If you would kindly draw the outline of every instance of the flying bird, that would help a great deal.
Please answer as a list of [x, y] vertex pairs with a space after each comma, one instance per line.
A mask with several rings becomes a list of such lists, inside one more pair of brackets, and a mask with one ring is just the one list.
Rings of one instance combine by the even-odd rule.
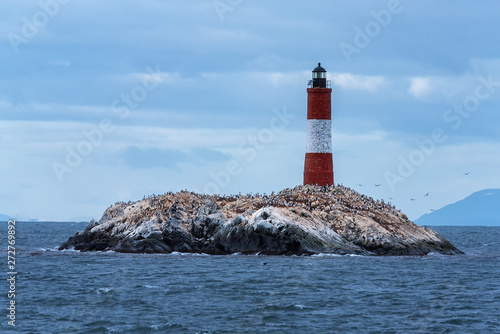
[[374, 183], [375, 187], [379, 187], [383, 184], [375, 184]]
[[356, 185], [362, 187], [364, 185], [362, 184], [358, 184]]
[[423, 196], [425, 197], [429, 195], [429, 192], [428, 192]]
[[411, 198], [410, 199], [411, 201], [415, 201], [417, 199]]
[[463, 174], [466, 175], [464, 176], [468, 176], [471, 172], [467, 172]]

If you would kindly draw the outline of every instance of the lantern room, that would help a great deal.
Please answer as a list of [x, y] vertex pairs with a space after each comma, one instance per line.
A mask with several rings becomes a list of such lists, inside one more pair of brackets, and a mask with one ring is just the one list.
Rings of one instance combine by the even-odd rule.
[[326, 75], [327, 71], [321, 66], [321, 63], [318, 63], [318, 65], [312, 72], [312, 80], [310, 80], [308, 84], [308, 88], [331, 88], [331, 85], [329, 80], [327, 80], [327, 76]]

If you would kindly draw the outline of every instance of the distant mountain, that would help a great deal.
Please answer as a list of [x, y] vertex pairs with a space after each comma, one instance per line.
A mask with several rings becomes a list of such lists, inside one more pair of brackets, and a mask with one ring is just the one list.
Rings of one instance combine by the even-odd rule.
[[486, 189], [472, 194], [466, 198], [457, 202], [446, 206], [429, 214], [424, 214], [414, 222], [419, 225], [452, 225], [463, 226], [467, 225], [482, 226], [500, 226], [500, 189]]
[[0, 214], [0, 221], [7, 221], [11, 220], [11, 217], [7, 215], [3, 214]]
[[21, 216], [11, 216], [3, 214], [0, 214], [0, 222], [5, 221], [15, 220], [18, 221], [37, 221], [36, 219], [32, 219]]

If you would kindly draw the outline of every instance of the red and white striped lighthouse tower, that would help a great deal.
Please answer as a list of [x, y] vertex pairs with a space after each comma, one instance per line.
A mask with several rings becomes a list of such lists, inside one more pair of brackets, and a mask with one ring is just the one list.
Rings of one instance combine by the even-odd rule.
[[309, 184], [314, 184], [322, 186], [334, 184], [332, 145], [331, 128], [332, 130], [331, 111], [331, 94], [332, 90], [329, 83], [326, 78], [326, 71], [319, 62], [318, 65], [312, 72], [312, 78], [309, 82], [307, 90], [308, 95], [307, 104], [307, 134], [306, 149], [304, 171], [304, 185]]

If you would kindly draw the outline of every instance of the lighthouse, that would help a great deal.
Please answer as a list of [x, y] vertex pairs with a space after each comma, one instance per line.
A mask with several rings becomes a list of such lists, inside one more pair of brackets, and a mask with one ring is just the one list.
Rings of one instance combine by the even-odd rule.
[[312, 80], [309, 81], [307, 91], [307, 124], [306, 147], [304, 170], [304, 185], [313, 184], [322, 186], [334, 184], [333, 166], [332, 143], [331, 131], [332, 127], [331, 114], [331, 93], [330, 82], [327, 80], [326, 71], [319, 62], [318, 65], [312, 72]]

